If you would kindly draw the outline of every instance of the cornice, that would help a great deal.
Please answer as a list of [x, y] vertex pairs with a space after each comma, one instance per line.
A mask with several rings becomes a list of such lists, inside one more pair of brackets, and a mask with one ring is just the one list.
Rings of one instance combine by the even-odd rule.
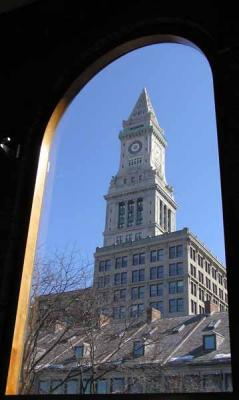
[[124, 128], [124, 129], [120, 131], [119, 135], [119, 139], [125, 138], [128, 137], [130, 137], [128, 138], [142, 136], [148, 133], [146, 132], [149, 130], [150, 126], [146, 127], [142, 124], [142, 126], [138, 125], [140, 126], [133, 128]]
[[192, 243], [195, 247], [195, 244], [197, 248], [197, 252], [199, 249], [200, 251], [205, 253], [206, 255], [206, 257], [211, 258], [214, 260], [215, 264], [221, 268], [222, 268], [224, 273], [226, 272], [226, 266], [224, 266], [220, 260], [211, 252], [212, 251], [205, 246], [198, 238], [196, 238], [198, 237], [188, 230], [188, 240], [189, 244]]
[[125, 190], [123, 193], [122, 191], [117, 193], [109, 193], [103, 197], [106, 199], [104, 200], [108, 200], [116, 198], [123, 198], [126, 196], [141, 192], [146, 192], [154, 189], [154, 185], [151, 186], [143, 188], [137, 188], [137, 186], [134, 188], [129, 188], [129, 190]]
[[136, 248], [140, 248], [143, 246], [150, 245], [154, 245], [158, 243], [164, 243], [173, 240], [181, 239], [187, 237], [188, 233], [188, 228], [184, 228], [184, 229], [168, 233], [168, 232], [159, 235], [153, 236], [130, 242], [126, 242], [121, 244], [114, 244], [109, 246], [97, 247], [96, 250], [95, 255], [99, 254], [100, 253], [104, 253], [109, 254], [107, 253], [112, 252], [119, 251], [124, 251], [125, 249]]
[[104, 196], [105, 200], [111, 200], [117, 198], [122, 199], [126, 196], [139, 193], [144, 192], [155, 190], [156, 190], [161, 193], [163, 197], [165, 197], [167, 201], [171, 204], [173, 208], [177, 209], [177, 205], [175, 201], [169, 196], [164, 188], [160, 187], [157, 183], [154, 183], [149, 186], [144, 188], [136, 188], [138, 187], [133, 188], [129, 188], [129, 190], [125, 190], [124, 192], [113, 193], [109, 193]]

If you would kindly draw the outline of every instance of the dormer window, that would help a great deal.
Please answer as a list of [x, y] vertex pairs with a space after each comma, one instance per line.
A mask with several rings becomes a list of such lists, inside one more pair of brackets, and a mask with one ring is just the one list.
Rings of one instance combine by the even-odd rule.
[[75, 346], [74, 349], [75, 355], [77, 359], [79, 359], [83, 358], [84, 354], [84, 345], [78, 345], [80, 346]]
[[215, 334], [211, 334], [209, 335], [204, 335], [203, 338], [203, 346], [204, 350], [215, 350], [216, 348], [216, 336]]
[[144, 343], [142, 341], [138, 340], [134, 342], [133, 347], [133, 357], [136, 358], [144, 355]]

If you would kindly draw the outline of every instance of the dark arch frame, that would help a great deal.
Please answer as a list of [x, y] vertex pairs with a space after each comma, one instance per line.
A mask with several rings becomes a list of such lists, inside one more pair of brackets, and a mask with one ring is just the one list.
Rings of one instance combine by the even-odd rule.
[[[238, 141], [236, 135], [239, 119], [236, 106], [237, 102], [238, 70], [237, 47], [231, 47], [231, 40], [235, 34], [232, 27], [221, 31], [222, 37], [218, 39], [220, 22], [224, 21], [223, 16], [218, 14], [216, 24], [212, 18], [199, 16], [183, 2], [176, 17], [168, 17], [171, 5], [155, 5], [153, 1], [141, 2], [135, 12], [135, 2], [125, 8], [117, 9], [118, 13], [105, 1], [97, 9], [92, 21], [92, 15], [89, 4], [79, 8], [70, 1], [68, 6], [61, 0], [50, 5], [43, 1], [39, 1], [26, 7], [1, 16], [1, 33], [7, 34], [11, 47], [11, 52], [4, 48], [5, 59], [1, 67], [5, 87], [2, 124], [4, 135], [12, 137], [16, 144], [21, 144], [20, 157], [1, 157], [1, 169], [8, 172], [7, 177], [3, 175], [4, 193], [1, 201], [10, 203], [3, 214], [4, 228], [1, 232], [3, 239], [1, 243], [2, 254], [1, 258], [3, 267], [1, 293], [4, 329], [1, 338], [4, 350], [1, 362], [3, 392], [6, 379], [24, 256], [40, 149], [44, 131], [54, 109], [60, 113], [58, 102], [62, 98], [62, 112], [74, 93], [74, 89], [78, 92], [88, 80], [103, 67], [119, 56], [147, 44], [159, 43], [163, 35], [169, 41], [177, 42], [179, 37], [194, 44], [204, 52], [211, 64], [215, 86], [215, 99], [217, 111], [219, 151], [221, 174], [227, 265], [238, 265], [238, 255], [236, 251], [237, 237], [236, 223], [239, 218], [237, 208], [238, 191], [234, 182], [239, 176], [236, 148]], [[230, 268], [228, 272], [231, 338], [234, 385], [235, 396], [238, 390], [236, 372], [238, 365], [238, 347], [237, 340], [239, 329], [233, 318], [237, 311], [237, 288], [236, 283], [238, 275], [236, 268]], [[40, 54], [26, 43], [21, 42], [30, 32], [34, 44], [39, 44]], [[214, 16], [215, 9], [208, 7], [203, 12]], [[14, 51], [20, 57], [14, 66], [12, 55]], [[34, 26], [40, 12], [45, 19]], [[79, 75], [77, 85], [66, 92]], [[77, 16], [81, 18], [81, 26], [76, 28]], [[100, 17], [102, 23], [91, 30]], [[183, 17], [183, 11], [187, 11], [188, 18]], [[60, 115], [55, 113], [56, 122]], [[53, 31], [52, 22], [58, 34]], [[193, 394], [194, 399], [201, 397]], [[53, 23], [53, 16], [58, 18]], [[11, 42], [12, 37], [17, 43]], [[228, 395], [223, 393], [223, 399]]]

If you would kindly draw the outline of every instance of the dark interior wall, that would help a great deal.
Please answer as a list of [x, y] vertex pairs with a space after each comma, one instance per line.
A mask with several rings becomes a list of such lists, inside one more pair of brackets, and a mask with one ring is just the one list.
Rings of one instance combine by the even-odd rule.
[[[0, 363], [2, 391], [4, 390], [14, 325], [19, 287], [39, 154], [42, 137], [48, 121], [56, 105], [73, 81], [104, 55], [104, 64], [113, 60], [109, 52], [118, 46], [124, 45], [118, 54], [128, 51], [143, 44], [140, 38], [162, 34], [184, 38], [196, 44], [207, 56], [211, 64], [214, 78], [221, 174], [227, 263], [228, 269], [230, 315], [234, 386], [238, 391], [237, 372], [239, 365], [239, 350], [237, 340], [239, 336], [239, 328], [237, 320], [237, 291], [239, 256], [238, 246], [239, 206], [239, 141], [238, 137], [239, 117], [239, 19], [235, 10], [230, 9], [230, 15], [235, 15], [227, 18], [227, 5], [223, 7], [184, 1], [174, 3], [149, 0], [118, 2], [104, 0], [96, 2], [90, 0], [86, 2], [56, 0], [38, 1], [0, 15], [1, 59], [0, 67], [1, 129], [0, 139], [8, 136], [12, 138], [12, 153], [8, 157], [2, 150], [0, 154], [1, 188], [0, 205], [0, 280], [1, 334], [0, 338], [1, 354]], [[18, 143], [21, 147], [19, 157], [14, 157]], [[90, 78], [90, 72], [84, 74], [85, 81]], [[203, 161], [203, 154], [199, 150], [199, 155]], [[210, 192], [203, 195], [210, 196]]]

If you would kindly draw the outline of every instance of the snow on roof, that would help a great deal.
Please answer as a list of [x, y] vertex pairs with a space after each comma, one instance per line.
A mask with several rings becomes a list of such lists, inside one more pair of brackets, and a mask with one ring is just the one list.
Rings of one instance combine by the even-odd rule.
[[192, 355], [182, 355], [184, 356], [179, 356], [170, 358], [169, 362], [170, 360], [170, 362], [177, 361], [190, 361], [195, 357]]

